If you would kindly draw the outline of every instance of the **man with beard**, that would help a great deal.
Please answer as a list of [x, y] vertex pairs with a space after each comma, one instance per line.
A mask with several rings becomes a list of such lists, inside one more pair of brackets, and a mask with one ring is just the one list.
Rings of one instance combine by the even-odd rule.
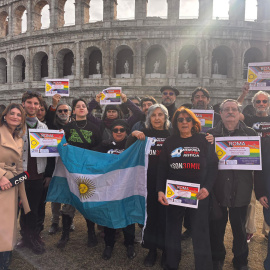
[[[200, 87], [198, 87], [193, 91], [191, 100], [192, 104], [192, 109], [205, 110], [209, 110], [213, 108], [210, 105], [209, 107], [210, 100], [210, 96], [208, 90], [204, 88]], [[214, 127], [215, 127], [217, 123], [221, 120], [221, 118], [219, 114], [215, 112], [214, 115]]]
[[[210, 235], [213, 265], [213, 269], [218, 270], [224, 269], [223, 268], [226, 252], [224, 244], [224, 237], [229, 216], [229, 219], [233, 234], [233, 246], [232, 250], [234, 255], [233, 261], [233, 265], [236, 270], [248, 270], [248, 247], [246, 239], [246, 235], [245, 226], [248, 206], [250, 202], [253, 185], [253, 171], [249, 170], [227, 170], [219, 170], [217, 178], [212, 191], [216, 199], [220, 209], [219, 216], [212, 217], [210, 221]], [[221, 121], [212, 129], [207, 131], [215, 137], [240, 136], [257, 136], [256, 132], [251, 128], [246, 126], [240, 119], [240, 106], [236, 100], [226, 99], [220, 106]]]
[[150, 96], [145, 96], [145, 97], [141, 99], [141, 106], [143, 114], [143, 119], [142, 119], [133, 125], [131, 132], [135, 131], [136, 130], [140, 131], [144, 129], [145, 127], [145, 122], [147, 113], [150, 106], [157, 103], [157, 102], [154, 97]]
[[[245, 114], [242, 115], [242, 119], [247, 126], [251, 127], [262, 137], [270, 137], [270, 124], [269, 107], [270, 97], [268, 93], [260, 91], [253, 96], [252, 100], [252, 104], [255, 110], [255, 115], [251, 115]], [[248, 209], [247, 221], [246, 226], [247, 238], [247, 242], [251, 242], [250, 241], [256, 231], [255, 215], [256, 207], [256, 198], [253, 190], [252, 195], [251, 202]], [[238, 102], [242, 103], [249, 91], [249, 83], [245, 83], [242, 89], [242, 93], [238, 99]], [[269, 230], [269, 226], [264, 221], [262, 232], [265, 237], [268, 237]]]
[[175, 104], [176, 98], [179, 95], [179, 91], [177, 89], [170, 86], [164, 86], [162, 87], [161, 87], [160, 91], [162, 94], [162, 103], [167, 109], [169, 113], [169, 120], [171, 121], [172, 118], [177, 108]]

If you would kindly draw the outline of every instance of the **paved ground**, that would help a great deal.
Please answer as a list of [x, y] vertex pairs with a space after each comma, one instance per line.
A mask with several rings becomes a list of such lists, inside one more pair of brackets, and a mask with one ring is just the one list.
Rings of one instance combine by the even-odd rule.
[[[98, 235], [99, 245], [93, 249], [87, 248], [87, 233], [85, 220], [77, 211], [75, 221], [76, 231], [71, 233], [69, 242], [66, 248], [62, 251], [56, 248], [56, 244], [60, 237], [60, 232], [53, 236], [48, 235], [48, 231], [50, 224], [50, 206], [48, 203], [47, 210], [47, 217], [45, 225], [45, 229], [42, 235], [46, 245], [46, 253], [42, 255], [35, 255], [28, 249], [14, 250], [12, 263], [10, 269], [13, 270], [31, 270], [38, 269], [47, 270], [54, 269], [68, 270], [87, 269], [96, 270], [111, 269], [115, 270], [138, 269], [149, 269], [143, 266], [143, 260], [147, 253], [145, 249], [141, 248], [139, 244], [136, 244], [137, 257], [130, 261], [126, 256], [126, 251], [123, 242], [123, 237], [121, 232], [114, 249], [112, 258], [108, 261], [104, 261], [101, 257], [104, 246], [103, 239]], [[250, 242], [249, 264], [252, 270], [263, 270], [263, 261], [266, 256], [267, 242], [261, 233], [262, 227], [262, 208], [257, 202], [257, 212], [256, 216], [257, 228], [257, 232]], [[182, 260], [178, 269], [185, 270], [190, 270], [194, 269], [194, 262], [191, 239], [183, 242], [182, 248], [183, 252]], [[232, 246], [232, 237], [230, 227], [228, 224], [225, 241], [227, 253], [224, 270], [229, 270], [233, 269], [232, 262], [232, 254], [231, 250]], [[154, 267], [150, 269], [161, 269], [160, 264], [160, 260], [161, 254], [159, 253], [158, 261]]]

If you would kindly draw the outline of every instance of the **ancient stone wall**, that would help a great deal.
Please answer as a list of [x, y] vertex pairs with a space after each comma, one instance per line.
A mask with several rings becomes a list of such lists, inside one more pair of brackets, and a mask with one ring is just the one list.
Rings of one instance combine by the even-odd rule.
[[[0, 103], [8, 103], [12, 100], [19, 101], [22, 93], [26, 90], [35, 90], [44, 92], [46, 78], [70, 78], [72, 96], [68, 100], [79, 96], [92, 97], [101, 90], [110, 86], [122, 86], [124, 91], [130, 96], [136, 95], [141, 96], [148, 94], [160, 98], [159, 88], [164, 85], [172, 85], [179, 89], [181, 94], [178, 100], [178, 104], [189, 102], [191, 90], [199, 86], [205, 87], [210, 91], [213, 103], [219, 102], [225, 98], [237, 97], [246, 78], [247, 66], [249, 62], [270, 61], [270, 17], [264, 12], [270, 8], [269, 1], [258, 0], [258, 17], [256, 22], [244, 21], [244, 0], [235, 0], [231, 1], [229, 20], [212, 20], [213, 0], [200, 0], [199, 19], [179, 19], [179, 0], [167, 0], [168, 6], [168, 18], [147, 17], [147, 0], [135, 0], [135, 20], [117, 20], [117, 0], [103, 0], [103, 21], [89, 23], [89, 9], [92, 5], [90, 0], [75, 0], [75, 25], [69, 26], [64, 26], [64, 8], [66, 0], [2, 0], [0, 6]], [[41, 17], [41, 12], [45, 5], [49, 5], [50, 15], [50, 27], [42, 30]], [[22, 13], [27, 12], [27, 31], [22, 34], [21, 29]]]

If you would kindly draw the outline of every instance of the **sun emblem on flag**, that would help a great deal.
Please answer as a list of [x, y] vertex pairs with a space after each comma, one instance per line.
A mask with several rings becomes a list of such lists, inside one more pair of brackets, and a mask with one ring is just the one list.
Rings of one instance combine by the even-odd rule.
[[91, 197], [95, 192], [96, 187], [94, 183], [89, 179], [85, 177], [78, 177], [76, 180], [81, 199], [87, 199]]

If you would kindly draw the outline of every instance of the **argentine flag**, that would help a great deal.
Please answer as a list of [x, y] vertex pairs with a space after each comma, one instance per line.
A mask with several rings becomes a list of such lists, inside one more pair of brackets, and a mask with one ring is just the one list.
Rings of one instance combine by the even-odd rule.
[[106, 154], [84, 149], [69, 145], [64, 146], [66, 139], [64, 137], [58, 147], [60, 157], [57, 161], [55, 170], [48, 190], [47, 201], [56, 202], [73, 205], [86, 218], [100, 225], [112, 228], [123, 228], [134, 223], [144, 224], [146, 215], [147, 179], [148, 156], [151, 145], [151, 139], [146, 138], [144, 142], [139, 140], [119, 155]]

